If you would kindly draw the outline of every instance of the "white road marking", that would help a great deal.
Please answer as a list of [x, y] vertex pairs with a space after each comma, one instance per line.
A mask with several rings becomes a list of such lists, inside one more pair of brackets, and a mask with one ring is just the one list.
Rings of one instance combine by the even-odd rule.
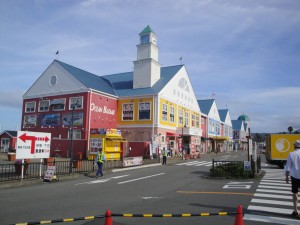
[[110, 178], [106, 178], [108, 179], [99, 179], [87, 182], [86, 182], [75, 184], [76, 185], [89, 184], [102, 183], [106, 182], [110, 180]]
[[285, 190], [291, 190], [291, 187], [279, 187], [277, 186], [273, 187], [275, 186], [262, 185], [258, 185], [258, 188], [265, 188], [274, 189], [278, 190], [276, 189]]
[[122, 176], [110, 177], [113, 179], [117, 179], [129, 176], [130, 175], [122, 175]]
[[270, 200], [260, 199], [252, 199], [251, 202], [257, 203], [272, 204], [284, 206], [293, 206], [293, 203], [291, 201], [287, 202], [283, 201]]
[[148, 200], [146, 199], [158, 198], [160, 197], [140, 197], [142, 198]]
[[280, 195], [264, 194], [266, 193], [260, 194], [261, 193], [256, 193], [255, 192], [254, 197], [258, 197], [271, 198], [283, 199], [287, 199], [291, 200], [292, 198], [291, 194], [290, 196]]
[[264, 212], [267, 212], [276, 213], [288, 215], [292, 213], [292, 210], [290, 209], [280, 208], [270, 207], [256, 206], [250, 205], [247, 210], [266, 211]]
[[148, 176], [135, 179], [125, 181], [121, 182], [117, 183], [119, 184], [122, 184], [132, 182], [139, 180], [145, 179], [157, 176], [163, 175], [166, 173], [159, 173], [161, 174], [156, 174]]
[[290, 187], [291, 185], [292, 184], [281, 183], [277, 183], [273, 182], [275, 183], [271, 182], [273, 183], [269, 182], [260, 182], [261, 185], [266, 185], [281, 186], [285, 186]]
[[271, 193], [284, 194], [290, 194], [291, 195], [292, 194], [291, 191], [283, 191], [275, 190], [261, 189], [257, 189], [257, 192]]
[[285, 224], [292, 225], [299, 225], [299, 220], [290, 219], [277, 217], [267, 216], [263, 216], [251, 214], [245, 214], [244, 216], [244, 220], [257, 221], [264, 222], [270, 224], [282, 224], [287, 225]]
[[81, 183], [76, 184], [74, 185], [89, 184], [103, 183], [108, 181], [112, 179], [117, 179], [129, 176], [130, 175], [121, 175], [123, 176], [118, 176], [104, 179], [100, 178], [95, 180]]
[[237, 184], [233, 185], [227, 184], [229, 185], [226, 185], [222, 188], [225, 189], [250, 189], [251, 187], [251, 185], [235, 185]]

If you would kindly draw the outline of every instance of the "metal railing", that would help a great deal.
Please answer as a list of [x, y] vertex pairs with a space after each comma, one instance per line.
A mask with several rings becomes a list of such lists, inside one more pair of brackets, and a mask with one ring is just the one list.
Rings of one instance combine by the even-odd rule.
[[[23, 173], [23, 179], [21, 173], [22, 164], [20, 162], [19, 164], [13, 163], [0, 164], [0, 182], [11, 181], [25, 179], [43, 179], [47, 170], [47, 165], [55, 165], [55, 175], [59, 176], [63, 175], [67, 175], [71, 173], [75, 173], [88, 174], [92, 172], [97, 170], [96, 165], [94, 167], [94, 160], [73, 160], [73, 165], [71, 164], [69, 159], [64, 160], [55, 160], [52, 162], [45, 163], [43, 162], [37, 162], [23, 163], [24, 172]], [[103, 170], [111, 169], [116, 168], [123, 168], [123, 160], [115, 160], [113, 161], [109, 161], [105, 162], [103, 166]], [[159, 158], [151, 160], [151, 162], [145, 161], [144, 160], [144, 164], [153, 163], [159, 162]], [[72, 167], [70, 171], [70, 164]]]

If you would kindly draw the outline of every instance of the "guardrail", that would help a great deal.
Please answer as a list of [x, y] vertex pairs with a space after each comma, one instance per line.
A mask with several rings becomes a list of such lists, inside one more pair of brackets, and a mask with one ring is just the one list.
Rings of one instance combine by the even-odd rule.
[[90, 216], [73, 218], [57, 219], [32, 222], [26, 222], [22, 223], [10, 224], [8, 225], [26, 225], [49, 224], [54, 223], [73, 222], [83, 220], [93, 220], [97, 218], [105, 218], [105, 225], [113, 225], [113, 221], [112, 218], [115, 217], [132, 217], [155, 218], [159, 217], [163, 218], [178, 217], [192, 217], [213, 216], [219, 216], [236, 215], [234, 225], [244, 225], [243, 218], [242, 206], [238, 205], [236, 212], [223, 212], [211, 213], [207, 212], [203, 213], [195, 213], [173, 214], [128, 214], [130, 213], [123, 214], [113, 213], [109, 210], [106, 211], [105, 215]]

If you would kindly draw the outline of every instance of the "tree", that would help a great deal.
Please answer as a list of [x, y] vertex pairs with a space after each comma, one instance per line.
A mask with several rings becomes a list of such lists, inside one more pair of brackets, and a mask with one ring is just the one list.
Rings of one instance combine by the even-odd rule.
[[289, 125], [288, 130], [290, 133], [293, 131], [293, 127], [291, 126], [290, 127]]
[[257, 142], [261, 142], [261, 135], [258, 133], [256, 133], [256, 136]]

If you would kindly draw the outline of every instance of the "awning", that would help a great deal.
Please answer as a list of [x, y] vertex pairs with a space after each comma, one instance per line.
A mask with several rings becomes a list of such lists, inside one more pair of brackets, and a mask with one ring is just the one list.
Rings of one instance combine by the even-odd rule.
[[113, 141], [120, 142], [127, 142], [127, 140], [121, 137], [107, 137], [106, 139]]
[[229, 140], [229, 137], [225, 136], [213, 136], [210, 138], [217, 140]]
[[55, 99], [51, 101], [50, 104], [51, 105], [64, 105], [65, 103], [65, 99]]
[[178, 137], [182, 135], [177, 135], [174, 133], [170, 132], [166, 132], [166, 136], [171, 137], [176, 137], [177, 136]]

